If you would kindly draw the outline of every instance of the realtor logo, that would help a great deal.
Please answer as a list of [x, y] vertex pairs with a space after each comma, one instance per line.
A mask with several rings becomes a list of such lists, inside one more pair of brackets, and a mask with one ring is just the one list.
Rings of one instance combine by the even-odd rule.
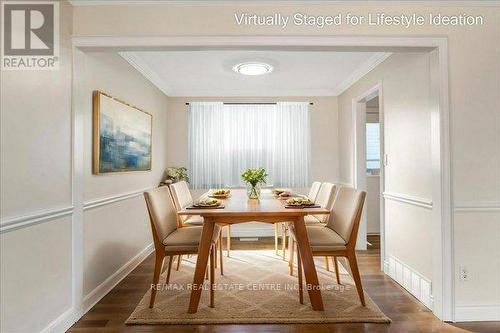
[[2, 70], [54, 70], [59, 68], [59, 2], [31, 1], [32, 2], [23, 1], [4, 1], [2, 4], [2, 33], [1, 66]]

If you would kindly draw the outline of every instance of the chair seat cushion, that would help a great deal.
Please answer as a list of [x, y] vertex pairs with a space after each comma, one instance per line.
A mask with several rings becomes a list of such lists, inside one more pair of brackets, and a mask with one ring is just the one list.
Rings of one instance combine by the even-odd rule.
[[[166, 237], [162, 242], [165, 247], [165, 251], [177, 251], [196, 252], [200, 241], [203, 227], [197, 226], [191, 226], [185, 227], [178, 228]], [[214, 229], [214, 234], [212, 239], [212, 243], [215, 243], [219, 235], [220, 231], [220, 227], [216, 225]]]
[[204, 221], [203, 217], [199, 215], [191, 215], [193, 216], [188, 216], [183, 222], [184, 224], [200, 226], [201, 225], [203, 225], [203, 221]]
[[[313, 252], [326, 252], [344, 250], [346, 249], [346, 244], [342, 237], [335, 232], [331, 229], [325, 226], [306, 226], [306, 228], [310, 245]], [[291, 234], [296, 238], [294, 228], [290, 227]]]
[[309, 239], [310, 244], [313, 252], [330, 251], [342, 250], [346, 249], [346, 244], [342, 237], [334, 231], [327, 227], [310, 226], [306, 227]]

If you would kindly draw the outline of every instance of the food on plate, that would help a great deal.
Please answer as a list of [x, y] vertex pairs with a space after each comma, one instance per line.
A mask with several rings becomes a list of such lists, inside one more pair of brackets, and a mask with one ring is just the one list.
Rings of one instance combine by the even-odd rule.
[[215, 189], [211, 191], [211, 194], [215, 196], [227, 196], [230, 192], [230, 190], [228, 189]]
[[308, 199], [309, 198], [303, 197], [294, 197], [286, 200], [286, 204], [290, 206], [308, 206], [313, 205], [315, 204]]
[[280, 195], [282, 193], [287, 192], [287, 189], [279, 188], [274, 188], [276, 189], [272, 189], [272, 193], [275, 195]]
[[205, 207], [215, 207], [220, 205], [220, 201], [216, 199], [212, 198], [206, 198], [208, 199], [201, 200], [197, 202], [194, 203], [194, 206]]

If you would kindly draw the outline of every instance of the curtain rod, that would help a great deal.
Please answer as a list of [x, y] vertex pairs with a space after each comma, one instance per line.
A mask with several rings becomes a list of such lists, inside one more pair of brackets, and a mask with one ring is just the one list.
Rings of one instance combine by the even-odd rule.
[[[274, 102], [259, 102], [261, 103], [255, 102], [246, 103], [236, 102], [225, 102], [224, 105], [275, 105], [278, 103]], [[189, 101], [184, 104], [186, 105], [190, 105]], [[310, 102], [309, 101], [309, 105], [314, 105], [314, 103]]]

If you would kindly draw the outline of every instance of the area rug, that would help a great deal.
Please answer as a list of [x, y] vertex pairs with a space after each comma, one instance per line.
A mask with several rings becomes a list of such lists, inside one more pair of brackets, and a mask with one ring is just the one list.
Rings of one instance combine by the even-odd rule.
[[313, 311], [310, 305], [307, 291], [304, 291], [304, 305], [299, 304], [297, 275], [290, 276], [288, 272], [288, 264], [271, 251], [231, 251], [231, 258], [224, 257], [224, 277], [217, 270], [216, 277], [215, 308], [209, 308], [209, 285], [207, 280], [200, 302], [198, 312], [194, 314], [187, 313], [190, 295], [190, 288], [196, 261], [196, 257], [184, 259], [179, 272], [172, 268], [171, 282], [165, 286], [165, 272], [160, 280], [163, 284], [157, 287], [157, 294], [154, 309], [149, 309], [150, 290], [146, 293], [125, 324], [225, 324], [306, 323], [353, 323], [357, 322], [376, 323], [387, 323], [391, 321], [365, 293], [366, 307], [361, 306], [353, 280], [344, 268], [340, 265], [341, 285], [336, 284], [335, 274], [322, 268], [322, 261], [317, 261], [318, 271], [325, 311]]

